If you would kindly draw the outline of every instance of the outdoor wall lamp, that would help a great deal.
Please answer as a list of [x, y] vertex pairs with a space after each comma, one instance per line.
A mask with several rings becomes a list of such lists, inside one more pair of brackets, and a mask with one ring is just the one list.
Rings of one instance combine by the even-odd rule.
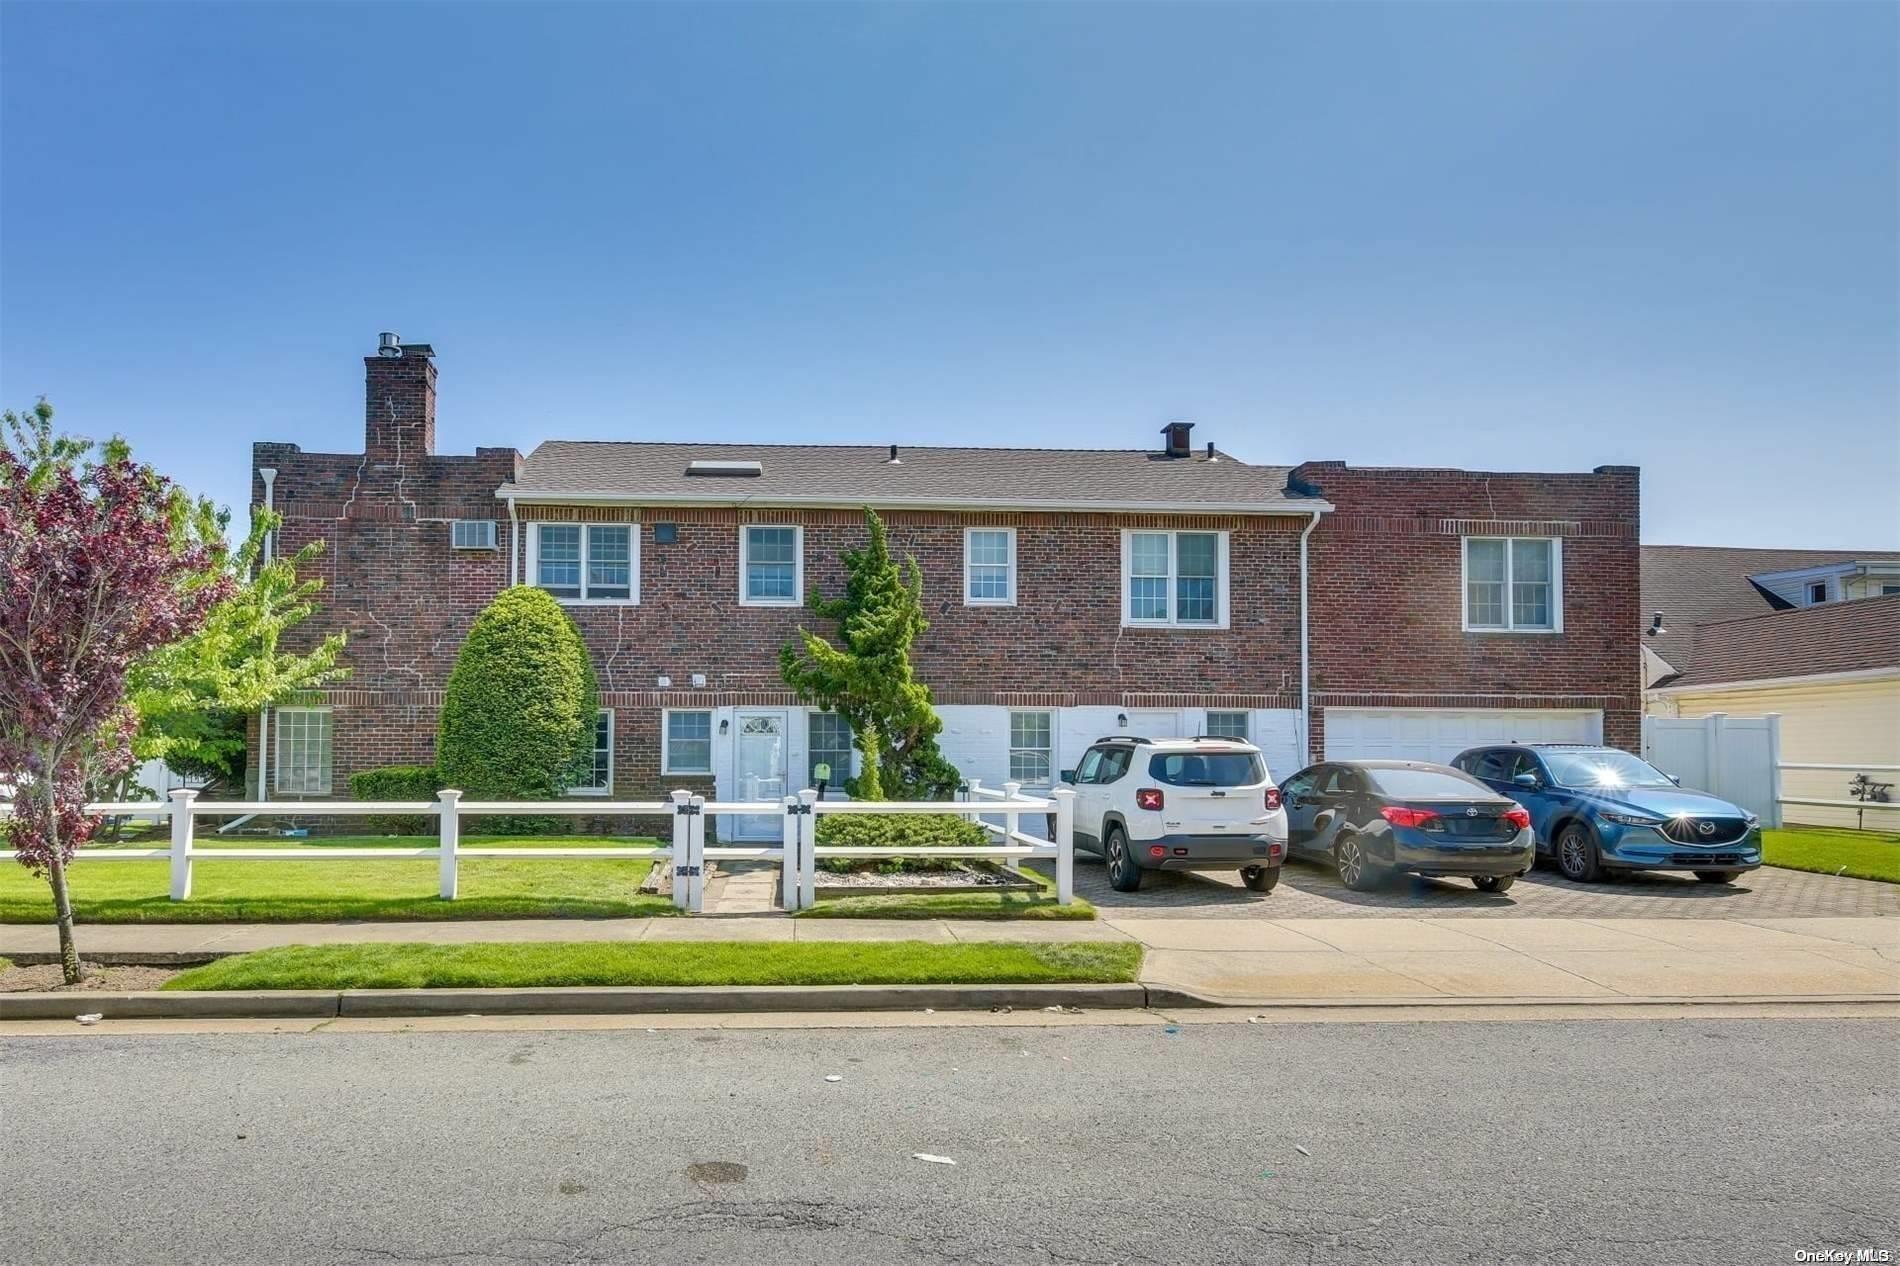
[[728, 719], [721, 719], [719, 726], [719, 733], [722, 735], [728, 734], [730, 723]]
[[1117, 727], [1121, 729], [1126, 729], [1129, 723], [1126, 712], [1118, 713], [1117, 720]]

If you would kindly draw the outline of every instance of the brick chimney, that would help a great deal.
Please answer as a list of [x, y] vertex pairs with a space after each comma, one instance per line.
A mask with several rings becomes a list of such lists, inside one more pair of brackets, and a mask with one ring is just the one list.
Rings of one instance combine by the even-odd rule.
[[403, 345], [394, 332], [380, 334], [378, 354], [366, 358], [366, 413], [365, 452], [372, 463], [391, 463], [435, 454], [436, 395], [436, 374], [432, 348], [426, 344]]

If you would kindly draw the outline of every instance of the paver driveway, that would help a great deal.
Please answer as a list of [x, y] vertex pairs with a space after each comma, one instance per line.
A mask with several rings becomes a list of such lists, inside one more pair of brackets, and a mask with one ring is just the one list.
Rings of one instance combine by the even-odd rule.
[[1687, 874], [1639, 874], [1602, 884], [1576, 884], [1541, 866], [1503, 894], [1482, 894], [1465, 881], [1401, 879], [1374, 893], [1347, 891], [1330, 868], [1303, 861], [1289, 862], [1274, 893], [1248, 893], [1234, 873], [1150, 872], [1139, 892], [1122, 894], [1109, 887], [1103, 865], [1092, 854], [1077, 852], [1075, 877], [1077, 893], [1114, 916], [1282, 918], [1384, 916], [1643, 918], [1671, 917], [1728, 919], [1900, 915], [1900, 885], [1766, 867], [1744, 875], [1732, 885], [1703, 885]]

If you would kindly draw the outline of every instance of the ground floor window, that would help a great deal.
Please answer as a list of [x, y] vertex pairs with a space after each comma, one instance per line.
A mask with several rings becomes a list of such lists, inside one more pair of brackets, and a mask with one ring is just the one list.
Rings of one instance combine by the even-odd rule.
[[1028, 785], [1046, 785], [1050, 783], [1053, 763], [1053, 750], [1051, 713], [1044, 711], [1011, 711], [1010, 716], [1009, 780]]
[[808, 714], [808, 782], [804, 785], [816, 788], [821, 779], [820, 766], [828, 766], [829, 787], [840, 789], [852, 773], [853, 738], [848, 721], [837, 713], [815, 711]]
[[281, 795], [328, 795], [332, 792], [333, 723], [330, 709], [318, 707], [279, 708], [276, 713], [274, 789]]
[[612, 709], [603, 708], [598, 711], [589, 760], [584, 764], [575, 781], [568, 789], [568, 794], [583, 795], [610, 795], [613, 787], [613, 761], [614, 713]]
[[670, 710], [665, 713], [665, 724], [663, 732], [663, 772], [670, 774], [710, 774], [712, 770], [712, 713], [708, 710]]
[[1205, 734], [1210, 737], [1220, 737], [1245, 741], [1249, 740], [1248, 713], [1244, 711], [1219, 711], [1211, 710], [1206, 713]]

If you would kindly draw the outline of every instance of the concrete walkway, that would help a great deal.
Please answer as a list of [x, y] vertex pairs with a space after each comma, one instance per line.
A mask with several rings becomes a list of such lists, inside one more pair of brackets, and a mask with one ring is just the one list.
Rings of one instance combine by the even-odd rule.
[[[1539, 999], [1580, 1001], [1636, 998], [1900, 997], [1900, 918], [1702, 919], [1304, 919], [1220, 921], [1142, 917], [1085, 922], [801, 919], [705, 915], [690, 919], [456, 921], [450, 922], [211, 925], [91, 925], [80, 928], [82, 953], [220, 954], [292, 944], [723, 940], [768, 941], [1139, 941], [1148, 951], [1141, 979], [1238, 1006], [1303, 999], [1423, 1001], [1438, 999]], [[57, 940], [51, 926], [0, 926], [0, 957], [53, 953]]]

